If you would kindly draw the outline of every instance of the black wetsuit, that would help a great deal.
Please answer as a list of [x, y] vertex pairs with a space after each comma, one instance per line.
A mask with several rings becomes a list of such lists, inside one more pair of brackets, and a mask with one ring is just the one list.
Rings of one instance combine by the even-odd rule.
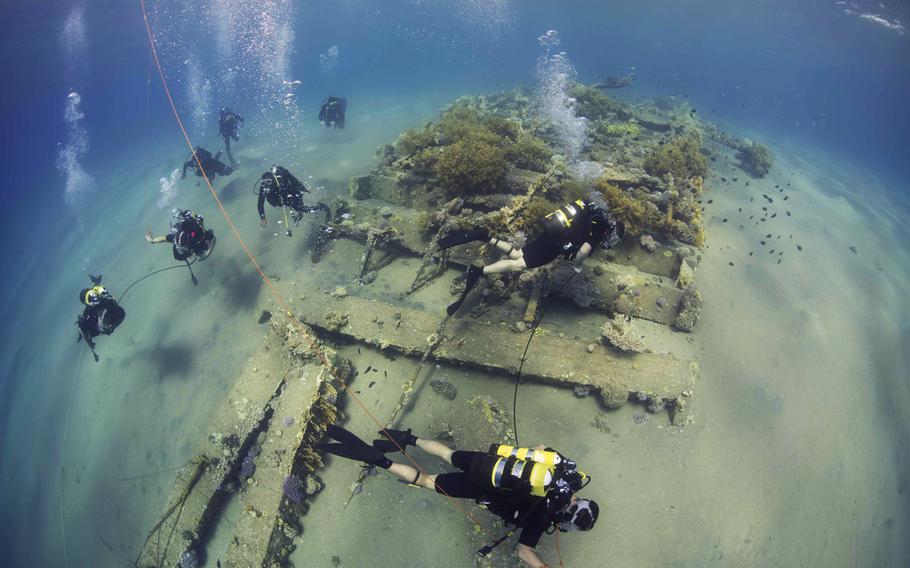
[[211, 241], [214, 237], [213, 231], [205, 228], [200, 216], [187, 216], [175, 227], [168, 234], [164, 239], [173, 244], [173, 255], [175, 260], [183, 261], [193, 255], [204, 257], [208, 251]]
[[592, 253], [601, 244], [610, 230], [609, 224], [594, 219], [590, 206], [580, 211], [570, 227], [555, 235], [545, 232], [536, 238], [528, 242], [522, 249], [524, 261], [528, 268], [535, 268], [546, 264], [561, 256], [570, 259], [574, 258], [583, 244], [587, 242], [592, 248]]
[[236, 167], [236, 162], [231, 153], [230, 144], [232, 138], [235, 142], [239, 140], [239, 127], [244, 124], [244, 118], [228, 109], [222, 109], [219, 118], [219, 136], [223, 138], [225, 146], [225, 150], [229, 159], [231, 166]]
[[455, 451], [451, 457], [451, 462], [460, 472], [440, 474], [436, 479], [436, 491], [453, 498], [465, 498], [474, 499], [492, 513], [500, 517], [508, 524], [520, 527], [521, 531], [519, 538], [520, 543], [533, 548], [552, 523], [546, 513], [545, 498], [526, 494], [519, 495], [509, 491], [498, 490], [475, 482], [469, 473], [475, 463], [489, 455], [481, 452]]
[[289, 207], [295, 214], [295, 221], [299, 221], [302, 214], [321, 210], [327, 212], [328, 208], [322, 204], [311, 206], [304, 203], [303, 194], [309, 192], [305, 186], [284, 167], [278, 166], [272, 171], [268, 171], [262, 174], [260, 181], [257, 207], [260, 218], [265, 219], [264, 201], [275, 207]]
[[[194, 151], [206, 174], [210, 179], [214, 179], [218, 175], [227, 176], [233, 172], [233, 168], [219, 161], [221, 153], [220, 149], [213, 157], [206, 149], [197, 146]], [[182, 174], [181, 178], [186, 178], [186, 173], [188, 168], [192, 168], [197, 176], [202, 177], [203, 173], [194, 157], [191, 154], [189, 158], [183, 165]]]
[[319, 115], [319, 120], [327, 127], [334, 127], [343, 130], [345, 123], [346, 103], [346, 99], [330, 96], [327, 100], [321, 107]]
[[[76, 322], [81, 333], [90, 347], [94, 347], [93, 338], [99, 335], [110, 335], [125, 319], [125, 311], [111, 296], [103, 296], [97, 304], [86, 306]], [[80, 300], [84, 299], [88, 289], [80, 292]]]

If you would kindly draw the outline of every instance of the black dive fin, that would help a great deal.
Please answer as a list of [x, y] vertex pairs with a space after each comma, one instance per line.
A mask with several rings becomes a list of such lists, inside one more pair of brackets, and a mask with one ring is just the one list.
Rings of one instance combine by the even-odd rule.
[[[411, 429], [403, 430], [395, 430], [391, 428], [379, 431], [379, 435], [384, 437], [373, 441], [373, 447], [384, 453], [399, 451], [403, 451], [407, 446], [416, 444], [416, 437], [411, 433]], [[389, 436], [391, 440], [385, 437]]]
[[329, 425], [327, 431], [328, 436], [339, 441], [335, 443], [324, 443], [317, 445], [318, 448], [338, 456], [385, 468], [389, 467], [392, 462], [380, 451], [345, 429], [334, 425]]
[[98, 285], [100, 285], [102, 280], [103, 275], [101, 274], [97, 275], [97, 276], [89, 274], [89, 277], [93, 283], [93, 284]]
[[485, 241], [490, 239], [489, 235], [486, 231], [479, 229], [465, 231], [459, 230], [452, 231], [438, 240], [438, 247], [442, 249], [452, 248], [451, 247], [476, 241]]
[[472, 289], [477, 283], [480, 277], [483, 273], [483, 268], [471, 264], [468, 268], [465, 274], [465, 288], [458, 300], [454, 302], [447, 307], [447, 314], [450, 316], [454, 315], [459, 309]]

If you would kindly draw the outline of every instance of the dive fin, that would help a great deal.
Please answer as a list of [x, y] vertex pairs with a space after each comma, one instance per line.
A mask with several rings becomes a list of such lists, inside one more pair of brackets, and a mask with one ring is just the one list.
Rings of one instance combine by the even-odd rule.
[[326, 433], [338, 442], [323, 443], [316, 446], [320, 449], [338, 456], [385, 468], [389, 467], [392, 462], [379, 450], [367, 444], [355, 435], [338, 426], [330, 425]]
[[407, 446], [416, 444], [417, 438], [411, 433], [411, 429], [403, 430], [397, 430], [389, 428], [378, 432], [382, 438], [373, 441], [373, 447], [384, 453], [399, 451], [403, 451]]
[[483, 268], [472, 264], [466, 271], [465, 276], [465, 288], [458, 300], [454, 302], [447, 307], [447, 314], [450, 316], [454, 315], [459, 309], [472, 289], [477, 283], [480, 277], [483, 273]]
[[485, 230], [479, 229], [474, 230], [460, 231], [453, 231], [438, 240], [438, 247], [441, 249], [446, 249], [454, 246], [477, 241], [484, 241], [489, 240], [490, 236]]
[[97, 275], [97, 276], [89, 274], [89, 277], [93, 283], [93, 284], [98, 285], [100, 285], [102, 280], [103, 275], [101, 274]]

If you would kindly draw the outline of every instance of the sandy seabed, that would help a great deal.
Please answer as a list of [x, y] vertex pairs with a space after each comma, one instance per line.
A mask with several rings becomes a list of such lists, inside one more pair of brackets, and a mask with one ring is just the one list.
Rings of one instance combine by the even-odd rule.
[[[706, 310], [692, 336], [645, 327], [651, 345], [699, 360], [701, 372], [686, 427], [671, 427], [663, 414], [638, 425], [634, 406], [607, 413], [592, 399], [538, 385], [522, 386], [519, 413], [522, 442], [550, 444], [579, 461], [595, 480], [584, 492], [601, 503], [603, 517], [594, 532], [561, 537], [561, 556], [567, 566], [907, 566], [910, 552], [900, 535], [910, 533], [907, 481], [910, 422], [909, 354], [910, 253], [903, 237], [908, 206], [894, 197], [902, 192], [851, 165], [770, 139], [778, 159], [768, 178], [753, 181], [720, 155], [705, 198], [709, 240], [697, 275]], [[15, 541], [12, 566], [63, 566], [65, 532], [70, 566], [119, 566], [118, 554], [131, 561], [162, 508], [174, 476], [166, 471], [189, 460], [208, 418], [266, 332], [256, 319], [272, 303], [204, 188], [184, 180], [178, 203], [203, 213], [220, 238], [215, 256], [193, 267], [201, 285], [194, 289], [185, 269], [169, 270], [136, 286], [123, 301], [129, 316], [116, 335], [98, 340], [101, 363], [94, 364], [84, 346], [75, 344], [76, 292], [88, 282], [85, 272], [101, 272], [115, 296], [140, 275], [171, 264], [169, 247], [147, 245], [142, 237], [146, 224], [162, 234], [170, 213], [156, 208], [158, 179], [179, 165], [185, 151], [176, 141], [105, 173], [103, 190], [135, 199], [107, 199], [98, 215], [113, 222], [91, 224], [80, 238], [75, 229], [51, 235], [59, 246], [31, 257], [27, 269], [56, 275], [39, 291], [18, 275], [13, 282], [35, 308], [14, 319], [22, 333], [2, 348], [5, 372], [19, 380], [10, 394], [2, 465], [3, 523]], [[294, 557], [297, 566], [332, 566], [332, 555], [344, 566], [470, 566], [474, 551], [471, 521], [436, 495], [403, 486], [382, 475], [367, 480], [363, 492], [342, 510], [359, 467], [336, 458], [320, 475], [326, 487], [312, 502]], [[242, 169], [214, 185], [266, 272], [294, 279], [316, 297], [338, 285], [353, 286], [361, 246], [339, 240], [316, 266], [308, 259], [306, 225], [287, 240], [272, 211], [269, 231], [260, 232], [250, 185], [270, 163], [262, 151], [241, 141], [235, 149]], [[342, 190], [346, 177], [368, 171], [375, 148], [434, 112], [452, 96], [439, 96], [418, 107], [402, 100], [379, 106], [383, 114], [352, 114], [345, 132], [315, 130], [301, 152], [314, 180], [329, 180], [315, 197]], [[445, 375], [460, 391], [451, 402], [426, 389], [403, 420], [417, 432], [430, 431], [479, 392], [510, 404], [512, 383], [462, 369], [432, 368], [426, 373]], [[392, 362], [374, 351], [348, 352], [358, 367], [377, 366], [396, 379], [379, 384], [366, 400], [387, 412], [416, 363], [400, 357]], [[411, 278], [417, 261], [396, 262], [372, 286], [382, 288], [382, 278]], [[374, 426], [349, 404], [347, 427], [368, 437]], [[594, 335], [594, 331], [557, 310], [548, 324]], [[419, 301], [437, 311], [449, 298], [431, 291]], [[545, 537], [541, 549], [551, 565], [557, 564], [553, 537]], [[765, 205], [778, 216], [755, 225]]]

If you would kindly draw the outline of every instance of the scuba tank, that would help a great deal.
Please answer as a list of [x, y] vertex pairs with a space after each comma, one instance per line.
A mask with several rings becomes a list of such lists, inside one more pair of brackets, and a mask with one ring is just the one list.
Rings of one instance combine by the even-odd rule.
[[[182, 255], [188, 255], [193, 252], [192, 248], [197, 240], [205, 238], [204, 220], [202, 216], [195, 214], [188, 210], [174, 210], [170, 225], [170, 232], [173, 236], [173, 244], [176, 250]], [[188, 222], [197, 225], [194, 227], [187, 227]]]
[[542, 221], [545, 233], [549, 235], [559, 235], [571, 228], [581, 214], [589, 205], [584, 201], [579, 199], [574, 202], [563, 206], [551, 213], [545, 216]]
[[584, 486], [584, 480], [589, 478], [586, 474], [578, 471], [575, 462], [566, 458], [557, 452], [549, 450], [535, 450], [504, 445], [493, 444], [487, 454], [479, 456], [472, 464], [468, 473], [470, 478], [477, 483], [497, 489], [514, 490], [521, 492], [529, 492], [532, 496], [546, 497], [548, 501], [547, 508], [555, 507], [566, 502], [574, 492]]

